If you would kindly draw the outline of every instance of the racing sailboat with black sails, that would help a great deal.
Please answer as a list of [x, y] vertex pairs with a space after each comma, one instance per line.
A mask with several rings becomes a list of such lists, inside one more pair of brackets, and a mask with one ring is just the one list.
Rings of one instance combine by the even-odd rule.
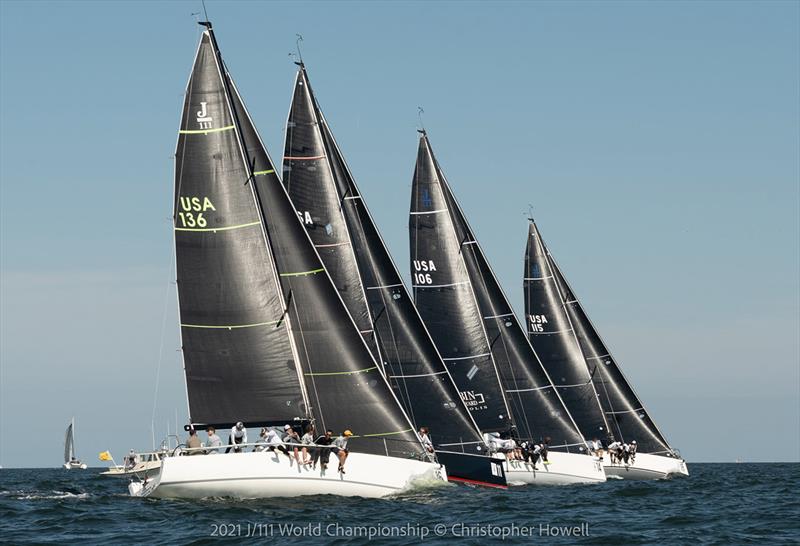
[[607, 475], [630, 479], [657, 479], [672, 475], [688, 475], [686, 464], [677, 451], [669, 445], [617, 364], [546, 246], [534, 221], [530, 219], [526, 250], [524, 283], [526, 308], [531, 343], [542, 354], [552, 355], [547, 362], [553, 375], [564, 375], [576, 370], [581, 390], [570, 389], [577, 395], [569, 398], [568, 406], [574, 415], [581, 415], [589, 431], [598, 422], [597, 409], [601, 410], [609, 433], [602, 436], [606, 443], [616, 442], [631, 449], [635, 445], [635, 455], [619, 457], [608, 454], [603, 460]]
[[297, 215], [223, 62], [210, 22], [201, 22], [204, 27], [186, 92], [176, 153], [174, 225], [182, 346], [191, 426], [225, 428], [241, 421], [247, 427], [284, 425], [305, 430], [312, 423], [318, 430], [351, 431], [345, 472], [292, 463], [276, 451], [250, 451], [250, 446], [226, 455], [171, 456], [164, 459], [157, 477], [130, 486], [133, 495], [159, 497], [222, 497], [251, 498], [324, 494], [377, 497], [399, 492], [417, 479], [446, 480], [445, 469], [429, 459], [406, 413], [397, 400], [347, 310]]
[[302, 221], [332, 279], [396, 395], [416, 427], [428, 427], [438, 461], [446, 464], [448, 479], [475, 484], [505, 487], [502, 460], [490, 457], [480, 434], [420, 317], [338, 146], [311, 87], [305, 65], [300, 60], [286, 132], [283, 181]]
[[519, 440], [535, 443], [547, 437], [551, 438], [549, 464], [535, 468], [533, 464], [510, 460], [504, 464], [508, 483], [557, 484], [605, 481], [605, 475], [598, 460], [588, 454], [585, 442], [530, 345], [463, 213], [431, 149], [427, 133], [422, 129], [413, 181], [410, 220], [412, 280], [417, 307], [476, 422], [482, 432], [507, 434]]

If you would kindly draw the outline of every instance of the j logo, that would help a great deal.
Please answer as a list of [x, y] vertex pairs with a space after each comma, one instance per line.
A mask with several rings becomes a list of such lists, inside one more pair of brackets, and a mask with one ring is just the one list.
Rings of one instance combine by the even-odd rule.
[[196, 114], [197, 116], [197, 121], [201, 129], [207, 129], [212, 127], [212, 117], [208, 114], [207, 109], [207, 102], [200, 102], [201, 108]]

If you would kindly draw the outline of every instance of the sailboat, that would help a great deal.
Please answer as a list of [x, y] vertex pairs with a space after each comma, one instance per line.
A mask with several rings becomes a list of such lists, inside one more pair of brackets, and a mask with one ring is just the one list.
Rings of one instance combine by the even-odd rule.
[[[669, 445], [618, 366], [546, 246], [535, 222], [530, 218], [525, 261], [525, 300], [531, 344], [542, 354], [552, 355], [545, 365], [550, 365], [552, 374], [565, 376], [574, 372], [581, 379], [568, 379], [580, 382], [578, 395], [571, 397], [568, 406], [574, 415], [584, 416], [587, 432], [599, 423], [598, 410], [602, 412], [604, 441], [638, 446], [635, 455], [627, 460], [606, 454], [604, 458], [604, 468], [607, 475], [628, 479], [658, 479], [673, 475], [688, 475], [687, 465], [678, 452]], [[565, 386], [564, 389], [575, 391], [574, 387]]]
[[311, 87], [305, 65], [301, 60], [298, 65], [291, 108], [287, 123], [283, 181], [301, 219], [337, 289], [398, 398], [417, 429], [428, 427], [437, 459], [446, 465], [449, 480], [495, 487], [506, 487], [501, 459], [491, 457], [478, 429], [420, 317], [338, 146]]
[[606, 478], [599, 460], [589, 454], [584, 440], [533, 350], [467, 221], [432, 151], [427, 133], [423, 128], [420, 136], [411, 200], [410, 225], [412, 280], [417, 307], [476, 422], [482, 432], [508, 434], [522, 441], [537, 442], [547, 437], [551, 438], [549, 462], [538, 467], [530, 463], [510, 460], [504, 463], [508, 484], [558, 484], [603, 482]]
[[66, 430], [65, 436], [64, 459], [63, 467], [68, 470], [78, 469], [83, 470], [87, 469], [87, 464], [83, 463], [75, 457], [74, 434], [74, 416], [70, 422]]
[[202, 21], [203, 30], [186, 93], [176, 153], [175, 214], [175, 243], [182, 346], [191, 426], [198, 430], [210, 425], [222, 430], [240, 421], [247, 427], [287, 426], [306, 432], [312, 424], [320, 431], [351, 431], [345, 471], [295, 464], [277, 451], [249, 451], [254, 446], [239, 444], [241, 452], [165, 457], [158, 476], [131, 484], [128, 491], [135, 496], [200, 498], [207, 497], [259, 498], [325, 494], [348, 496], [381, 497], [399, 492], [420, 480], [445, 482], [447, 469], [426, 457], [424, 447], [357, 329], [299, 219], [221, 57], [211, 23]]

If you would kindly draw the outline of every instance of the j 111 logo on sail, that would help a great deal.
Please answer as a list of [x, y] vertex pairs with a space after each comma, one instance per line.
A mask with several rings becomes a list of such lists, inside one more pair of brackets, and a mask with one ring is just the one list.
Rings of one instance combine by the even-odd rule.
[[212, 117], [208, 114], [207, 109], [207, 102], [200, 102], [201, 108], [196, 114], [197, 118], [196, 120], [199, 125], [201, 129], [208, 129], [212, 128]]

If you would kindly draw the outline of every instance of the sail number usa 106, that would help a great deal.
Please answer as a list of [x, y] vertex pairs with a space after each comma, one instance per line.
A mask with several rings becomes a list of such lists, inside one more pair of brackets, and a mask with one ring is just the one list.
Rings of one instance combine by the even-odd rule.
[[215, 211], [216, 209], [211, 201], [208, 197], [188, 196], [180, 196], [179, 201], [178, 221], [180, 227], [191, 228], [203, 228], [207, 226], [207, 220], [203, 215], [207, 210]]
[[414, 284], [419, 285], [432, 284], [432, 278], [430, 272], [436, 271], [436, 267], [433, 260], [413, 260], [414, 274], [413, 272]]

